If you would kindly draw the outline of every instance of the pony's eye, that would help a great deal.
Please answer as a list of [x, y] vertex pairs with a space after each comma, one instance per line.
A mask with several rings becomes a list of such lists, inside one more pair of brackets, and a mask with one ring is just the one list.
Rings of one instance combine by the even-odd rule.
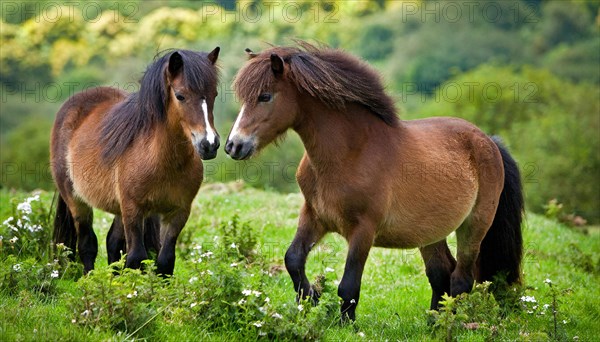
[[176, 94], [175, 97], [176, 95], [177, 100], [182, 101], [186, 100], [185, 99], [185, 97], [180, 94]]
[[261, 94], [258, 98], [258, 101], [261, 102], [267, 102], [271, 101], [272, 97], [272, 95], [268, 93], [263, 93], [265, 94]]

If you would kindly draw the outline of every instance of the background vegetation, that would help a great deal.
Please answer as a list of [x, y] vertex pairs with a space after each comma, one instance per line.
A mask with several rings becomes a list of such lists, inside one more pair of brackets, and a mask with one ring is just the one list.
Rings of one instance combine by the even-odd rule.
[[[201, 2], [191, 1], [126, 1], [66, 3], [43, 1], [8, 2], [2, 6], [0, 75], [2, 91], [0, 118], [1, 187], [31, 190], [37, 188], [52, 189], [52, 182], [48, 168], [48, 138], [52, 120], [60, 104], [72, 93], [96, 85], [109, 85], [134, 91], [145, 67], [159, 51], [174, 47], [209, 51], [217, 45], [221, 46], [222, 83], [216, 110], [216, 123], [222, 136], [226, 136], [239, 109], [230, 85], [233, 76], [245, 59], [244, 47], [260, 50], [272, 44], [291, 44], [290, 37], [313, 40], [344, 49], [360, 56], [380, 70], [403, 118], [412, 119], [430, 116], [460, 116], [472, 121], [488, 133], [502, 136], [516, 156], [525, 175], [528, 207], [537, 212], [553, 197], [565, 205], [565, 211], [595, 221], [600, 220], [598, 175], [600, 171], [600, 21], [598, 1], [554, 1], [532, 0], [463, 2], [413, 1], [318, 1], [304, 0], [292, 2], [232, 1]], [[207, 181], [227, 181], [241, 178], [256, 187], [288, 192], [297, 190], [293, 175], [303, 149], [296, 136], [290, 133], [290, 139], [279, 147], [266, 150], [257, 160], [236, 164], [222, 153], [215, 161], [207, 162]]]

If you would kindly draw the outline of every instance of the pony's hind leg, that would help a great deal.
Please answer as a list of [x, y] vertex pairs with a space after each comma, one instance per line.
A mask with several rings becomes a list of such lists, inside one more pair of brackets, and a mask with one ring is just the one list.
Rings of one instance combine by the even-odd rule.
[[306, 276], [305, 269], [306, 260], [309, 253], [313, 246], [322, 238], [325, 233], [323, 227], [319, 224], [314, 216], [311, 208], [306, 203], [302, 209], [299, 218], [298, 228], [295, 236], [285, 255], [285, 266], [292, 280], [294, 288], [297, 293], [297, 300], [311, 298], [316, 302], [320, 294], [312, 288], [310, 283]]
[[482, 208], [478, 205], [473, 211], [470, 219], [465, 222], [456, 230], [457, 244], [457, 264], [451, 276], [451, 296], [457, 296], [461, 294], [470, 292], [473, 287], [475, 279], [475, 269], [479, 253], [481, 243], [491, 225], [493, 218], [493, 211], [491, 216], [484, 211], [479, 214], [477, 208]]
[[175, 262], [175, 252], [177, 239], [180, 233], [188, 219], [190, 213], [190, 209], [181, 209], [172, 214], [167, 216], [162, 216], [160, 232], [161, 236], [161, 245], [157, 260], [157, 273], [163, 275], [172, 275], [173, 273]]
[[451, 275], [456, 265], [456, 262], [449, 249], [445, 239], [436, 243], [420, 248], [420, 250], [426, 269], [426, 274], [429, 280], [432, 290], [432, 295], [430, 307], [431, 310], [437, 310], [439, 307], [439, 303], [444, 293], [450, 294], [450, 283]]
[[126, 245], [125, 232], [121, 216], [117, 214], [114, 218], [106, 238], [106, 242], [108, 261], [109, 265], [120, 260], [122, 253], [126, 253]]

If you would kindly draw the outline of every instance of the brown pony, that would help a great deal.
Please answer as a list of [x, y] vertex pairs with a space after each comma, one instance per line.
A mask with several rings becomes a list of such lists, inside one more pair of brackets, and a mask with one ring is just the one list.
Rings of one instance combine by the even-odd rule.
[[98, 247], [97, 239], [92, 228], [92, 206], [117, 215], [106, 239], [109, 263], [119, 260], [121, 250], [127, 251], [126, 267], [139, 268], [143, 259], [147, 259], [146, 247], [153, 247], [158, 250], [157, 271], [164, 275], [173, 273], [176, 241], [189, 216], [192, 201], [200, 186], [203, 176], [202, 160], [215, 158], [219, 144], [219, 138], [213, 123], [213, 105], [217, 95], [218, 73], [216, 63], [220, 49], [216, 47], [210, 54], [185, 50], [170, 51], [148, 66], [141, 81], [139, 92], [128, 94], [115, 88], [99, 87], [76, 94], [67, 100], [58, 112], [51, 136], [51, 159], [53, 176], [60, 193], [55, 222], [54, 239], [56, 243], [64, 243], [73, 250], [77, 249], [86, 272], [93, 269]]
[[[497, 275], [503, 275], [508, 283], [519, 282], [522, 244], [520, 227], [523, 205], [519, 172], [515, 162], [501, 145], [470, 123], [456, 118], [434, 118], [402, 122], [397, 116], [392, 99], [385, 93], [379, 75], [365, 63], [340, 50], [316, 47], [299, 41], [299, 47], [273, 47], [259, 54], [247, 50], [251, 59], [237, 74], [234, 84], [236, 93], [244, 103], [228, 138], [225, 149], [232, 158], [239, 160], [248, 158], [291, 128], [300, 135], [306, 150], [297, 173], [297, 180], [305, 198], [296, 235], [285, 256], [285, 263], [299, 297], [311, 297], [316, 301], [319, 295], [310, 284], [305, 273], [306, 258], [312, 247], [328, 232], [340, 233], [350, 243], [345, 268], [338, 292], [343, 301], [341, 309], [344, 318], [354, 319], [364, 266], [372, 246], [392, 248], [419, 248], [433, 292], [430, 308], [437, 309], [442, 294], [457, 295], [471, 290], [474, 281], [490, 280]], [[455, 230], [457, 238], [457, 261], [451, 254], [445, 238]]]

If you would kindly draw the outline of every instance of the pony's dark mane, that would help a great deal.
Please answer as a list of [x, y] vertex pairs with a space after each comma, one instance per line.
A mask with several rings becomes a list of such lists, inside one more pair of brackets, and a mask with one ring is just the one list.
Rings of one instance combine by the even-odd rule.
[[[124, 153], [138, 135], [148, 133], [155, 124], [166, 122], [169, 95], [165, 70], [170, 57], [175, 50], [169, 50], [155, 58], [154, 62], [148, 66], [140, 82], [140, 91], [129, 95], [127, 99], [110, 110], [102, 124], [101, 130], [103, 146], [102, 157], [108, 163], [114, 162], [116, 158]], [[207, 53], [184, 50], [176, 50], [181, 55], [183, 62], [183, 77], [186, 87], [194, 92], [205, 93], [217, 84], [218, 76], [217, 68], [207, 59]]]
[[238, 73], [234, 81], [234, 88], [237, 94], [244, 102], [255, 103], [260, 94], [271, 89], [275, 82], [275, 77], [271, 69], [270, 55], [275, 53], [281, 57], [289, 68], [288, 78], [295, 83], [299, 91], [303, 91], [318, 99], [331, 109], [344, 110], [347, 103], [358, 103], [368, 108], [372, 113], [391, 126], [396, 126], [399, 121], [392, 98], [387, 95], [378, 72], [363, 61], [343, 51], [326, 47], [317, 47], [303, 41], [296, 41], [298, 47], [272, 47], [252, 58]]

